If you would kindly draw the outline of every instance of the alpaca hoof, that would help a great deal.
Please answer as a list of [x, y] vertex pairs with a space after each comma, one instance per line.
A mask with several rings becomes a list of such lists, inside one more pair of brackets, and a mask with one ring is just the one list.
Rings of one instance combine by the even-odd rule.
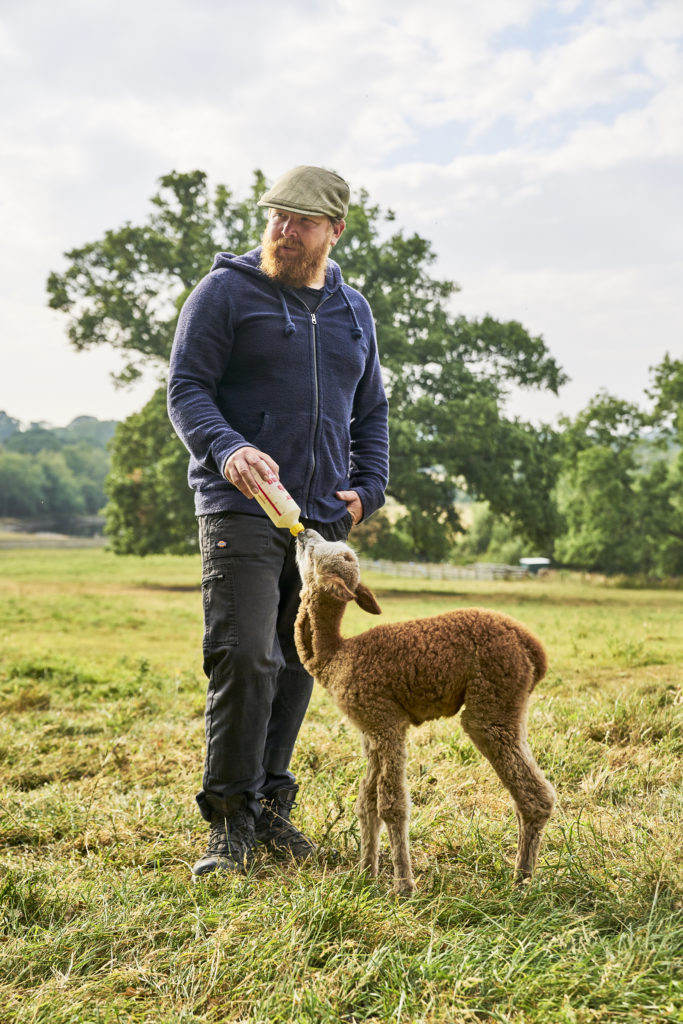
[[403, 896], [411, 895], [415, 891], [416, 887], [414, 879], [402, 878], [394, 880], [393, 889], [395, 894]]
[[516, 886], [521, 887], [530, 885], [532, 881], [532, 871], [518, 871], [515, 872], [514, 882]]

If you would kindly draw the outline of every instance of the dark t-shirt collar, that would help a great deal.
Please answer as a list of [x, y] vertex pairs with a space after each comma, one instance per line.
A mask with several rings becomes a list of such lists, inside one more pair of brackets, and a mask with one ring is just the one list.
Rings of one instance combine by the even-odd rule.
[[312, 313], [316, 310], [322, 299], [325, 288], [315, 288], [307, 287], [291, 289], [298, 298], [300, 298]]

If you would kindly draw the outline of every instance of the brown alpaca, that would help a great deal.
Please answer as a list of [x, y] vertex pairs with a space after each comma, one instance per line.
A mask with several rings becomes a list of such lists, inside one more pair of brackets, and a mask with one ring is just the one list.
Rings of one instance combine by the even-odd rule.
[[378, 626], [352, 638], [342, 639], [340, 625], [347, 603], [352, 600], [371, 615], [382, 612], [372, 592], [361, 583], [357, 555], [344, 542], [329, 542], [309, 528], [298, 536], [297, 561], [302, 580], [301, 605], [295, 628], [296, 645], [303, 664], [361, 732], [367, 767], [356, 805], [361, 835], [361, 868], [377, 875], [380, 827], [386, 823], [394, 870], [394, 889], [401, 894], [415, 890], [408, 841], [410, 803], [406, 775], [406, 735], [408, 726], [456, 714], [464, 704], [461, 724], [477, 748], [488, 759], [513, 798], [519, 829], [515, 871], [518, 879], [528, 878], [534, 869], [542, 832], [554, 806], [554, 791], [536, 764], [526, 739], [527, 702], [536, 683], [544, 676], [547, 664], [543, 646], [524, 626], [506, 615], [479, 609], [460, 609], [433, 617]]

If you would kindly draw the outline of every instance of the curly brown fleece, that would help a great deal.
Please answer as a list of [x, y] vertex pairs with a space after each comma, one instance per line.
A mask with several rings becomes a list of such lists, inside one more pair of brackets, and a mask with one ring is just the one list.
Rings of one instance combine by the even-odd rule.
[[555, 794], [533, 757], [525, 736], [529, 695], [548, 667], [542, 643], [517, 621], [505, 615], [481, 609], [460, 609], [432, 617], [378, 626], [352, 638], [342, 639], [341, 622], [347, 603], [352, 600], [371, 615], [382, 612], [371, 590], [361, 583], [358, 557], [344, 542], [328, 542], [311, 528], [300, 535], [296, 556], [302, 580], [301, 605], [295, 628], [296, 646], [304, 666], [327, 691], [361, 733], [368, 764], [356, 805], [361, 831], [361, 867], [376, 876], [378, 870], [379, 836], [382, 823], [387, 826], [394, 870], [394, 891], [411, 892], [415, 888], [408, 843], [410, 801], [406, 776], [406, 734], [408, 726], [455, 714], [464, 706], [460, 722], [475, 745], [490, 762], [513, 799], [519, 827], [515, 872], [519, 880], [531, 876], [536, 860], [542, 832], [552, 812]]

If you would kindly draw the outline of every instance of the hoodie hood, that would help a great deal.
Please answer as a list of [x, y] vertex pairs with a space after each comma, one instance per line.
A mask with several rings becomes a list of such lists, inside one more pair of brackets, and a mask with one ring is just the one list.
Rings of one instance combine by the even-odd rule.
[[[273, 289], [279, 298], [282, 310], [284, 323], [283, 332], [286, 338], [290, 336], [297, 330], [287, 307], [286, 294], [296, 295], [296, 290], [281, 286], [260, 269], [260, 260], [262, 247], [260, 246], [244, 254], [238, 255], [226, 252], [219, 252], [215, 257], [211, 270], [229, 269], [237, 270], [256, 275]], [[346, 291], [339, 265], [328, 257], [323, 299], [327, 296], [339, 291], [347, 308], [351, 322], [351, 335], [354, 340], [360, 340], [363, 336], [363, 331], [354, 308]]]
[[[228, 268], [237, 269], [252, 273], [257, 273], [262, 279], [271, 283], [273, 287], [280, 290], [280, 286], [260, 269], [260, 262], [262, 247], [260, 246], [241, 255], [225, 252], [220, 252], [216, 255], [211, 269]], [[340, 267], [332, 260], [328, 258], [325, 286], [326, 290], [333, 292], [343, 285], [343, 281]], [[287, 291], [291, 289], [283, 289]]]

